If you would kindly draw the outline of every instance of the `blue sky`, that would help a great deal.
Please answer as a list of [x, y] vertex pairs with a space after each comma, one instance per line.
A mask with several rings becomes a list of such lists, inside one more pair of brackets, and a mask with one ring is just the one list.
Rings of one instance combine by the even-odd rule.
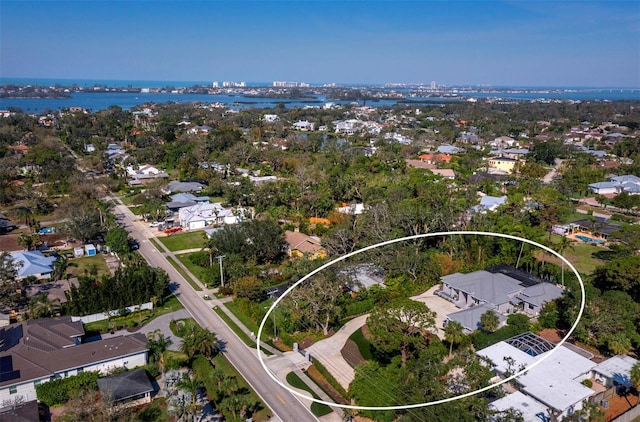
[[218, 81], [288, 81], [352, 83], [396, 83], [483, 84], [497, 86], [559, 86], [640, 87], [640, 4], [637, 0], [621, 1], [446, 1], [330, 1], [212, 1], [22, 1], [0, 0], [0, 77], [142, 80]]

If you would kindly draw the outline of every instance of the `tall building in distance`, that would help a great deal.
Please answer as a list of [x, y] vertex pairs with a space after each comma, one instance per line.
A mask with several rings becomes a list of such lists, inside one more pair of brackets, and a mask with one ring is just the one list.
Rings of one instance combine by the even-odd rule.
[[272, 86], [275, 87], [286, 87], [290, 88], [303, 87], [309, 87], [309, 83], [299, 82], [301, 83], [296, 82], [278, 81], [273, 81]]
[[246, 82], [239, 82], [225, 81], [222, 83], [222, 87], [246, 87]]
[[430, 88], [432, 90], [436, 90], [437, 88], [436, 82], [435, 81], [431, 81]]

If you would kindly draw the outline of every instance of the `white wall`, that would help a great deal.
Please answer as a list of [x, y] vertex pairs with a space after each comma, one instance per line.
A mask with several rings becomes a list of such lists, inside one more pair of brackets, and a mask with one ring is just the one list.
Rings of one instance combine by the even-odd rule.
[[[99, 371], [102, 375], [106, 375], [110, 371], [115, 368], [120, 368], [125, 367], [129, 369], [141, 366], [146, 365], [147, 361], [147, 352], [145, 351], [137, 354], [119, 358], [110, 361], [87, 366], [82, 368], [84, 372], [95, 371]], [[0, 408], [2, 408], [2, 403], [10, 401], [21, 395], [25, 402], [36, 400], [35, 380], [31, 380], [17, 385], [17, 392], [11, 395], [9, 386], [0, 388]], [[68, 370], [65, 377], [65, 371], [60, 371], [53, 376], [59, 378], [64, 378], [70, 376], [74, 376], [78, 374], [78, 368]], [[45, 383], [49, 381], [51, 377], [39, 378], [40, 383]]]

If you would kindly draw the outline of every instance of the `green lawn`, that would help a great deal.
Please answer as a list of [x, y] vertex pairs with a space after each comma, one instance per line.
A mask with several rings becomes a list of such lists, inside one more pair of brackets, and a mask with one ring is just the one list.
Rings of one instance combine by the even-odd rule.
[[202, 291], [202, 289], [200, 285], [190, 277], [178, 263], [178, 262], [171, 257], [172, 256], [167, 256], [167, 261], [171, 263], [174, 267], [183, 277], [194, 289], [198, 291]]
[[193, 231], [195, 232], [179, 233], [168, 236], [159, 237], [158, 240], [164, 244], [169, 250], [174, 252], [177, 251], [198, 248], [202, 248], [204, 243], [204, 231]]
[[364, 359], [368, 361], [372, 359], [371, 349], [370, 346], [370, 342], [365, 338], [363, 333], [361, 329], [358, 329], [348, 338], [356, 343], [356, 344], [360, 353]]
[[163, 252], [164, 252], [164, 249], [160, 243], [156, 238], [149, 238], [149, 241], [155, 246], [158, 251]]
[[[235, 317], [239, 319], [242, 324], [248, 329], [253, 332], [257, 334], [259, 327], [259, 322], [257, 323], [251, 318], [244, 314], [233, 301], [223, 303], [231, 312]], [[270, 302], [269, 302], [263, 306], [270, 306]]]
[[[103, 254], [99, 253], [94, 256], [85, 256], [78, 258], [73, 258], [69, 260], [69, 265], [67, 269], [67, 273], [71, 273], [73, 278], [85, 274], [85, 269], [90, 275], [94, 271], [99, 276], [109, 274], [108, 268]], [[69, 252], [74, 253], [71, 249]]]
[[[209, 268], [205, 268], [195, 264], [190, 260], [191, 253], [186, 254], [182, 254], [176, 255], [176, 258], [197, 278], [205, 285], [211, 285], [213, 282], [213, 275]], [[217, 260], [216, 263], [217, 266]]]
[[[317, 395], [311, 388], [307, 386], [304, 382], [298, 375], [293, 372], [289, 372], [286, 377], [286, 380], [292, 387], [306, 391], [315, 399], [321, 399]], [[332, 409], [328, 406], [324, 404], [313, 402], [311, 406], [311, 411], [316, 417], [320, 417], [328, 414], [332, 412]]]
[[99, 321], [91, 323], [85, 324], [85, 331], [94, 331], [105, 332], [109, 331], [111, 322], [118, 326], [127, 326], [132, 327], [136, 324], [138, 326], [145, 325], [157, 317], [184, 308], [178, 300], [172, 293], [170, 297], [163, 305], [154, 308], [152, 312], [147, 311], [135, 312], [123, 318], [119, 317], [115, 317], [108, 320]]
[[[563, 256], [582, 274], [587, 275], [592, 273], [596, 267], [603, 265], [604, 261], [598, 258], [594, 257], [594, 253], [600, 252], [608, 249], [585, 243], [574, 243], [564, 251]], [[546, 261], [553, 263], [559, 266], [562, 265], [560, 259], [545, 252], [544, 256]], [[554, 244], [559, 242], [560, 236], [556, 235], [551, 237]], [[540, 255], [537, 259], [541, 259]]]

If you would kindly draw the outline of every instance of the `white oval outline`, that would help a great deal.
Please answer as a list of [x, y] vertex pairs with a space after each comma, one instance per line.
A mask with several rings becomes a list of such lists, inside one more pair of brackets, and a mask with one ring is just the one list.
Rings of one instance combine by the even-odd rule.
[[[577, 326], [582, 316], [585, 305], [585, 290], [583, 281], [575, 267], [564, 257], [552, 249], [531, 240], [501, 233], [476, 231], [448, 231], [420, 234], [389, 240], [354, 251], [333, 260], [312, 271], [288, 288], [269, 308], [259, 327], [256, 339], [256, 348], [259, 361], [266, 373], [278, 384], [296, 396], [318, 403], [330, 406], [356, 410], [401, 410], [418, 408], [441, 404], [468, 397], [494, 388], [510, 381], [523, 374], [541, 363], [566, 342]], [[475, 235], [499, 237], [520, 241], [536, 246], [554, 255], [559, 258], [570, 267], [577, 277], [580, 285], [581, 295], [581, 303], [578, 317], [565, 336], [548, 354], [525, 368], [505, 379], [480, 389], [455, 396], [430, 402], [396, 406], [364, 406], [348, 405], [324, 401], [301, 393], [286, 385], [266, 366], [261, 353], [260, 340], [264, 326], [271, 313], [282, 299], [296, 287], [314, 275], [336, 263], [358, 254], [375, 248], [409, 240], [439, 236], [450, 236], [452, 235]]]

